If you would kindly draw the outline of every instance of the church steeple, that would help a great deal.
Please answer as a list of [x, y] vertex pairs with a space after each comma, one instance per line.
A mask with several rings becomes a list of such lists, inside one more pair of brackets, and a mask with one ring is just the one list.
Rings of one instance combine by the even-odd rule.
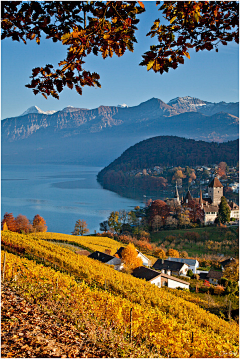
[[202, 209], [203, 207], [203, 200], [202, 195], [202, 191], [200, 188], [200, 194], [199, 203], [201, 206]]
[[180, 202], [178, 190], [177, 186], [177, 182], [176, 180], [176, 185], [174, 199], [179, 205], [180, 203]]

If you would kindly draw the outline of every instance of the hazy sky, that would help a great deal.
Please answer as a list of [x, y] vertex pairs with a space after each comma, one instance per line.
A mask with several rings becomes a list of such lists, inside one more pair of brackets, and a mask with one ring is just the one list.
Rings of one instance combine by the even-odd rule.
[[45, 111], [50, 110], [60, 110], [69, 105], [82, 108], [95, 108], [101, 105], [113, 106], [124, 103], [132, 107], [153, 97], [159, 98], [165, 102], [179, 96], [190, 96], [213, 102], [237, 102], [239, 98], [239, 52], [238, 45], [234, 43], [226, 46], [220, 46], [218, 54], [214, 51], [205, 51], [197, 53], [193, 50], [190, 51], [191, 60], [186, 58], [184, 65], [180, 65], [176, 70], [172, 70], [162, 75], [156, 74], [152, 71], [147, 72], [146, 67], [138, 66], [142, 59], [141, 55], [149, 49], [154, 40], [145, 36], [152, 24], [160, 15], [154, 1], [145, 2], [146, 12], [140, 16], [139, 30], [136, 35], [138, 40], [133, 54], [129, 52], [119, 58], [115, 55], [111, 58], [103, 60], [100, 56], [91, 56], [86, 59], [85, 70], [95, 71], [100, 74], [101, 89], [83, 87], [83, 96], [78, 95], [75, 91], [67, 88], [60, 94], [60, 100], [50, 98], [46, 100], [41, 94], [35, 96], [30, 89], [26, 88], [25, 84], [29, 83], [29, 78], [32, 68], [50, 63], [56, 66], [59, 61], [65, 59], [66, 47], [60, 44], [55, 44], [50, 40], [42, 40], [39, 46], [33, 40], [26, 45], [8, 39], [2, 40], [1, 50], [1, 119], [18, 116], [31, 106], [35, 105]]

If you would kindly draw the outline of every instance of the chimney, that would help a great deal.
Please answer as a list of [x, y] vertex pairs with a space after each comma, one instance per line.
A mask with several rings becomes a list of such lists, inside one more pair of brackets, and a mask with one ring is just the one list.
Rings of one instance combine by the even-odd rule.
[[164, 264], [164, 259], [162, 259], [162, 264]]

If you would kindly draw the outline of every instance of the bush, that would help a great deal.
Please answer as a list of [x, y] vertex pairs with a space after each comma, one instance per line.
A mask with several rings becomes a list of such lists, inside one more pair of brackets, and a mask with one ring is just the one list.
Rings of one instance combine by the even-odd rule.
[[222, 277], [220, 280], [220, 284], [224, 286], [225, 287], [227, 287], [229, 280], [226, 278]]
[[193, 274], [192, 278], [198, 280], [200, 279], [200, 276], [197, 274]]
[[208, 287], [202, 286], [204, 287], [200, 287], [199, 290], [199, 292], [204, 293], [210, 292], [209, 291], [210, 288]]
[[219, 285], [218, 284], [215, 288], [214, 286], [214, 294], [219, 295], [223, 294], [223, 293], [225, 290], [223, 286]]
[[193, 273], [191, 269], [189, 269], [187, 273], [187, 274], [191, 279], [193, 277]]

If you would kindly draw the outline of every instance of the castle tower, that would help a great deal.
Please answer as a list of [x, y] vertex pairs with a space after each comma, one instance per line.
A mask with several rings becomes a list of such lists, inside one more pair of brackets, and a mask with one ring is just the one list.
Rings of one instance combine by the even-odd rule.
[[215, 177], [211, 182], [208, 187], [208, 194], [212, 201], [212, 204], [215, 205], [219, 205], [221, 201], [221, 197], [223, 196], [223, 186], [217, 177]]

